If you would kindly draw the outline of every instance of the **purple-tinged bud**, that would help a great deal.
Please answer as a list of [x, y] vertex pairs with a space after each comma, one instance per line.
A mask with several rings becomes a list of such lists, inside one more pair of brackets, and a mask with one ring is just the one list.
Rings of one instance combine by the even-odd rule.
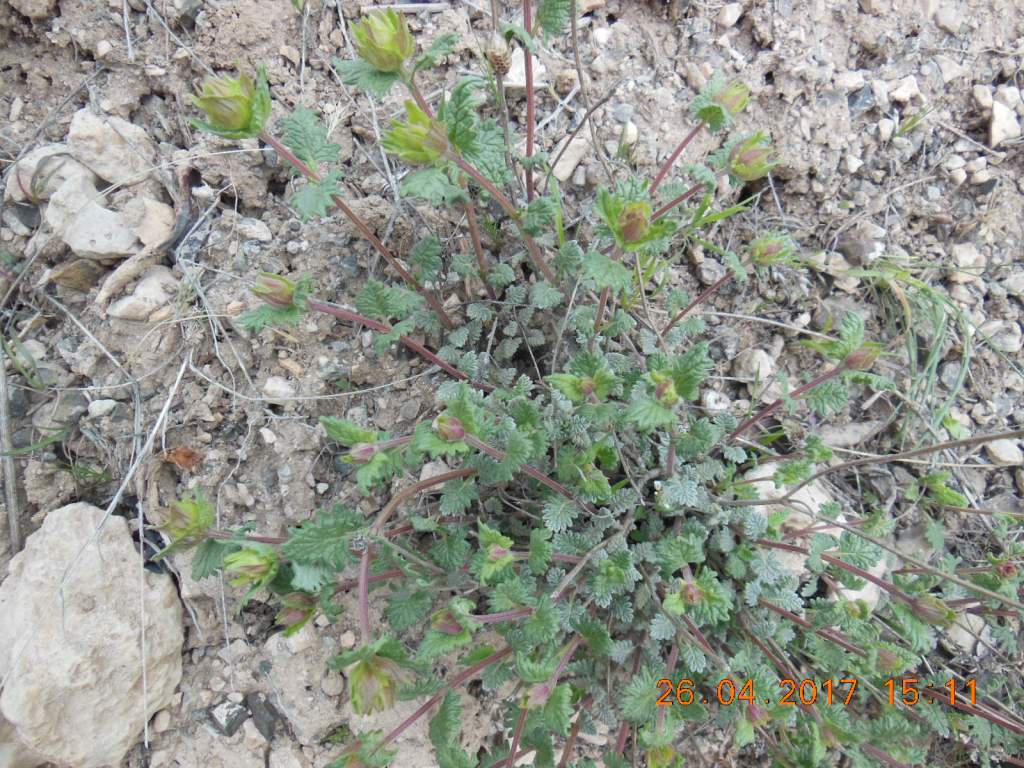
[[270, 115], [271, 101], [265, 70], [259, 68], [256, 81], [242, 73], [236, 78], [223, 76], [207, 78], [203, 83], [201, 91], [191, 97], [193, 104], [205, 113], [207, 121], [191, 120], [194, 126], [227, 138], [248, 138], [258, 136]]
[[937, 597], [930, 595], [925, 595], [914, 600], [911, 607], [915, 616], [922, 621], [930, 625], [947, 629], [951, 627], [956, 617], [956, 612], [949, 608], [947, 604]]
[[651, 208], [647, 203], [636, 201], [626, 205], [619, 217], [618, 223], [619, 233], [623, 242], [628, 245], [641, 242], [650, 229]]
[[755, 239], [750, 244], [750, 255], [753, 263], [760, 266], [768, 266], [785, 261], [793, 254], [793, 245], [791, 240], [784, 235], [771, 233]]
[[880, 648], [877, 654], [877, 661], [880, 673], [888, 675], [896, 674], [902, 671], [904, 665], [897, 654], [886, 648]]
[[541, 708], [546, 704], [552, 693], [553, 687], [549, 681], [544, 683], [535, 685], [531, 687], [528, 697], [527, 707], [530, 709], [536, 709]]
[[458, 442], [464, 440], [466, 433], [461, 421], [457, 418], [443, 413], [436, 417], [432, 423], [432, 428], [436, 435], [448, 442]]
[[286, 627], [286, 632], [295, 631], [308, 621], [316, 611], [317, 604], [314, 596], [301, 592], [295, 592], [285, 595], [282, 599], [282, 606], [275, 618], [275, 624]]
[[381, 143], [385, 150], [414, 165], [427, 165], [435, 163], [447, 153], [450, 146], [447, 131], [444, 125], [429, 116], [412, 101], [406, 101], [405, 106], [407, 117], [406, 121], [395, 121], [390, 129], [384, 136]]
[[728, 162], [728, 170], [731, 175], [744, 181], [752, 181], [765, 177], [778, 164], [774, 158], [768, 137], [758, 133], [736, 144], [729, 153]]
[[649, 375], [655, 386], [655, 397], [659, 404], [668, 407], [674, 406], [678, 402], [679, 398], [678, 393], [675, 387], [673, 378], [664, 374], [654, 372]]
[[862, 346], [847, 356], [844, 362], [844, 366], [850, 370], [869, 370], [881, 354], [881, 347], [876, 344], [869, 343]]
[[258, 296], [271, 305], [284, 308], [290, 307], [294, 304], [296, 287], [294, 282], [278, 275], [262, 271], [256, 283], [251, 289], [252, 293]]
[[680, 590], [680, 596], [685, 603], [691, 605], [695, 605], [699, 603], [703, 600], [704, 596], [703, 592], [699, 586], [693, 582], [687, 581], [682, 586]]
[[749, 703], [747, 709], [746, 715], [748, 720], [755, 726], [762, 726], [767, 724], [770, 719], [770, 714], [767, 710], [755, 703]]
[[279, 559], [276, 551], [268, 547], [260, 547], [253, 545], [226, 555], [223, 561], [224, 571], [234, 575], [230, 583], [234, 586], [263, 586], [271, 582], [276, 575], [279, 567]]
[[675, 749], [672, 745], [660, 745], [649, 748], [645, 752], [646, 764], [651, 768], [670, 768], [677, 763], [678, 756]]
[[720, 106], [724, 109], [734, 118], [743, 111], [749, 102], [750, 94], [750, 90], [745, 84], [740, 81], [734, 81], [719, 91], [712, 97], [712, 101]]
[[400, 668], [393, 660], [376, 655], [355, 663], [347, 672], [352, 708], [356, 714], [364, 715], [389, 709], [394, 705], [396, 691], [401, 680]]
[[493, 544], [488, 547], [488, 559], [493, 562], [497, 562], [508, 556], [510, 554], [510, 550], [497, 544]]
[[1019, 571], [1015, 564], [1009, 561], [1005, 561], [996, 566], [996, 572], [1002, 579], [1013, 579], [1017, 577]]
[[351, 463], [358, 464], [367, 464], [373, 459], [377, 452], [377, 446], [373, 443], [357, 443], [351, 447], [347, 455]]

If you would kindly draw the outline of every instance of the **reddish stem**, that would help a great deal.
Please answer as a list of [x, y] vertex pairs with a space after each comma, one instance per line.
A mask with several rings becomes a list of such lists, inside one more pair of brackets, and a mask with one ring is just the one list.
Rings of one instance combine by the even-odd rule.
[[[841, 364], [824, 372], [810, 381], [794, 390], [789, 395], [789, 400], [795, 400], [814, 388], [836, 377], [846, 369], [845, 365]], [[748, 429], [754, 426], [782, 406], [784, 400], [779, 398], [748, 419], [743, 422], [728, 436], [727, 441], [731, 441]]]
[[371, 528], [373, 532], [379, 534], [384, 525], [401, 504], [406, 500], [429, 488], [446, 483], [451, 480], [468, 477], [476, 474], [476, 470], [471, 468], [461, 468], [436, 475], [419, 481], [403, 489], [394, 495], [378, 514]]
[[[671, 680], [673, 678], [676, 665], [678, 661], [679, 650], [678, 643], [673, 643], [666, 666], [666, 672], [665, 677]], [[660, 731], [664, 726], [667, 713], [667, 707], [659, 707], [658, 713], [656, 730]]]
[[698, 183], [693, 186], [688, 190], [664, 205], [653, 213], [650, 221], [654, 221], [666, 214], [680, 204], [696, 194], [704, 188], [704, 184]]
[[582, 713], [589, 710], [593, 705], [594, 701], [593, 696], [588, 696], [582, 703], [564, 746], [561, 758], [558, 764], [558, 768], [566, 768], [567, 765], [582, 725]]
[[460, 155], [450, 151], [446, 157], [490, 194], [511, 219], [519, 231], [526, 245], [531, 261], [536, 269], [553, 285], [557, 284], [557, 279], [554, 273], [544, 259], [535, 241], [526, 231], [520, 215], [514, 204], [488, 179]]
[[525, 707], [521, 707], [519, 716], [516, 728], [514, 732], [508, 759], [508, 764], [514, 764], [515, 756], [517, 753], [523, 730], [525, 726], [527, 716], [529, 710]]
[[[324, 313], [357, 324], [361, 324], [379, 332], [388, 333], [393, 330], [390, 325], [364, 316], [356, 312], [314, 299], [309, 299], [306, 304], [312, 310]], [[405, 346], [418, 354], [432, 364], [437, 366], [456, 379], [468, 382], [473, 386], [487, 392], [492, 391], [490, 386], [480, 383], [471, 381], [468, 376], [443, 360], [425, 346], [407, 336], [401, 336], [399, 340]]]
[[673, 152], [666, 160], [661, 167], [654, 179], [649, 190], [652, 197], [660, 184], [685, 148], [690, 144], [703, 127], [703, 122], [697, 124], [691, 131], [680, 143]]
[[681, 310], [664, 326], [660, 332], [660, 336], [664, 337], [672, 328], [698, 306], [705, 301], [729, 281], [733, 276], [731, 271], [727, 271], [725, 275], [703, 291], [685, 307]]
[[759, 598], [759, 604], [807, 630], [812, 630], [821, 637], [834, 643], [842, 648], [863, 658], [868, 657], [867, 653], [847, 640], [838, 631], [826, 628], [814, 629], [812, 624], [807, 620], [781, 607], [767, 601], [763, 598]]
[[361, 556], [359, 573], [358, 594], [360, 628], [362, 643], [365, 645], [370, 643], [369, 593], [370, 542], [367, 541]]
[[[414, 276], [401, 264], [361, 218], [355, 213], [339, 195], [331, 195], [332, 201], [353, 224], [360, 233], [401, 277], [409, 286], [421, 294], [446, 328], [451, 329], [456, 326], [435, 295], [421, 286]], [[318, 172], [307, 165], [290, 151], [282, 142], [265, 130], [260, 135], [261, 139], [275, 150], [278, 154], [303, 175], [311, 181], [317, 183], [322, 180]]]
[[[526, 158], [528, 162], [534, 153], [535, 111], [535, 99], [532, 54], [527, 47], [523, 45], [525, 72], [526, 104], [527, 108], [526, 123]], [[527, 36], [532, 35], [532, 13], [531, 0], [523, 0], [523, 24]], [[533, 170], [531, 165], [527, 164], [525, 173], [527, 202], [532, 201], [534, 197]]]
[[375, 754], [394, 741], [423, 715], [442, 700], [448, 693], [475, 676], [488, 667], [499, 662], [512, 653], [512, 647], [506, 646], [473, 665], [457, 675], [438, 692], [389, 733], [384, 738], [375, 748], [371, 754]]

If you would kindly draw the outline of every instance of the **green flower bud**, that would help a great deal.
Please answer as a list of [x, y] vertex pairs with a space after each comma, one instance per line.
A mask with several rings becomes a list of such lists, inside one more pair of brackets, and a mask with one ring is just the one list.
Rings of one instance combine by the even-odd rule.
[[375, 11], [367, 15], [364, 20], [351, 26], [356, 51], [359, 57], [381, 72], [394, 73], [399, 72], [415, 50], [414, 41], [404, 16], [392, 9]]
[[956, 612], [951, 609], [940, 599], [931, 595], [925, 595], [916, 599], [911, 607], [915, 616], [922, 621], [930, 625], [947, 629], [951, 627], [956, 617]]
[[237, 78], [223, 77], [207, 78], [203, 83], [201, 91], [191, 97], [193, 104], [205, 113], [208, 121], [189, 120], [193, 126], [226, 138], [250, 138], [259, 135], [269, 117], [271, 106], [269, 88], [265, 71], [262, 67], [257, 70], [257, 78], [255, 82], [248, 75], [240, 74]]
[[743, 111], [749, 102], [750, 94], [749, 88], [745, 84], [740, 81], [734, 81], [719, 91], [712, 97], [712, 101], [720, 106], [728, 112], [730, 116], [735, 117]]
[[770, 720], [770, 715], [769, 711], [755, 703], [749, 703], [747, 709], [746, 715], [748, 720], [755, 726], [765, 726]]
[[641, 242], [647, 234], [650, 228], [651, 205], [637, 200], [626, 205], [619, 217], [618, 223], [619, 233], [624, 244], [629, 245]]
[[355, 713], [362, 715], [390, 709], [394, 704], [396, 691], [401, 681], [399, 664], [390, 659], [375, 655], [355, 663], [347, 672], [350, 689], [352, 708]]
[[688, 605], [697, 605], [703, 600], [704, 596], [702, 589], [696, 584], [690, 581], [686, 581], [681, 584], [679, 593], [684, 603]]
[[792, 255], [794, 250], [792, 241], [784, 234], [769, 233], [752, 241], [749, 246], [752, 263], [759, 266], [767, 266], [788, 261]]
[[752, 181], [765, 177], [778, 164], [773, 156], [769, 139], [761, 133], [757, 133], [733, 146], [728, 156], [727, 169], [730, 175], [744, 181]]
[[186, 498], [173, 502], [166, 522], [163, 527], [171, 536], [173, 541], [191, 541], [201, 535], [215, 523], [215, 512], [213, 506], [205, 498], [201, 489], [197, 488], [192, 498]]
[[432, 429], [439, 437], [448, 442], [458, 442], [464, 439], [466, 432], [461, 422], [458, 418], [445, 414], [440, 414], [432, 422]]
[[268, 546], [251, 545], [245, 548], [229, 554], [224, 558], [223, 565], [224, 571], [234, 575], [230, 583], [234, 586], [249, 586], [253, 588], [258, 588], [266, 585], [272, 581], [276, 575], [279, 567], [279, 559], [277, 553]]
[[376, 444], [362, 442], [353, 445], [348, 452], [347, 457], [352, 464], [367, 464], [373, 459], [378, 450]]
[[278, 307], [289, 307], [293, 306], [295, 299], [296, 283], [283, 277], [267, 272], [262, 272], [256, 284], [251, 289], [252, 293], [258, 296], [268, 303]]
[[645, 751], [646, 765], [650, 768], [673, 768], [677, 763], [677, 754], [673, 746], [668, 744], [651, 747]]
[[897, 674], [904, 669], [904, 665], [898, 655], [892, 651], [886, 648], [879, 648], [877, 657], [878, 670], [880, 674], [887, 675], [892, 675]]
[[383, 137], [382, 144], [386, 151], [399, 157], [409, 163], [415, 165], [433, 164], [443, 157], [449, 148], [449, 142], [445, 126], [431, 118], [411, 101], [406, 101], [405, 105], [407, 117], [406, 122], [396, 121]]

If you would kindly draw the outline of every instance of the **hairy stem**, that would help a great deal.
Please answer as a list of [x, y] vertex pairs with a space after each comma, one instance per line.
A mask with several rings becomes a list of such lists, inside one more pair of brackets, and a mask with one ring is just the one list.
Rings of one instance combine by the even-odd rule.
[[510, 765], [513, 763], [518, 750], [519, 745], [526, 721], [529, 710], [525, 707], [521, 707], [517, 724], [514, 732], [508, 759]]
[[593, 696], [588, 696], [581, 704], [575, 720], [572, 725], [570, 732], [563, 749], [561, 758], [558, 764], [558, 768], [566, 768], [582, 725], [582, 714], [593, 706], [594, 701]]
[[554, 273], [544, 259], [537, 244], [526, 231], [518, 211], [513, 203], [488, 179], [460, 155], [450, 151], [446, 157], [490, 194], [511, 219], [519, 231], [526, 245], [531, 261], [536, 269], [553, 285], [557, 284], [557, 279]]
[[367, 541], [361, 556], [360, 563], [358, 587], [358, 597], [361, 641], [365, 645], [371, 642], [370, 637], [371, 633], [369, 615], [369, 569], [371, 558], [370, 552], [371, 544]]
[[374, 750], [373, 755], [397, 739], [406, 730], [434, 706], [442, 701], [449, 691], [453, 690], [477, 675], [483, 670], [499, 662], [512, 653], [512, 647], [505, 646], [458, 674], [438, 692], [383, 738]]
[[[389, 333], [393, 330], [389, 324], [369, 318], [356, 312], [339, 307], [319, 300], [311, 299], [307, 301], [309, 309], [331, 315], [340, 319], [354, 323], [364, 325], [378, 332]], [[490, 386], [480, 383], [471, 381], [467, 375], [452, 366], [422, 344], [406, 336], [401, 336], [399, 340], [405, 346], [419, 355], [432, 364], [437, 366], [454, 378], [465, 381], [486, 392], [491, 390]]]
[[719, 290], [723, 286], [732, 278], [732, 271], [727, 271], [725, 275], [703, 291], [686, 306], [675, 315], [660, 331], [660, 336], [663, 337], [677, 324], [698, 306]]
[[[526, 148], [525, 157], [528, 161], [534, 156], [535, 102], [532, 52], [524, 45], [523, 47], [525, 75], [526, 105], [527, 109], [526, 120]], [[532, 35], [532, 0], [523, 0], [523, 25], [527, 35]], [[532, 201], [534, 197], [533, 167], [528, 163], [525, 170], [527, 202]]]
[[704, 184], [698, 183], [693, 186], [685, 192], [667, 203], [653, 213], [651, 217], [651, 221], [655, 221], [669, 212], [677, 206], [699, 192], [704, 188]]
[[660, 184], [668, 173], [680, 155], [699, 133], [703, 129], [704, 123], [700, 121], [687, 135], [676, 148], [663, 164], [652, 182], [649, 191], [652, 198]]
[[371, 528], [373, 532], [379, 534], [384, 525], [403, 502], [425, 490], [445, 483], [450, 480], [468, 477], [476, 474], [476, 470], [471, 468], [463, 468], [443, 473], [419, 481], [403, 489], [394, 495], [380, 511]]
[[[438, 298], [431, 292], [425, 289], [380, 240], [369, 227], [347, 204], [339, 195], [332, 195], [331, 199], [338, 208], [352, 223], [360, 233], [398, 274], [409, 287], [421, 294], [446, 328], [451, 329], [456, 326], [441, 304]], [[264, 129], [259, 138], [275, 150], [279, 156], [291, 165], [310, 181], [317, 183], [322, 180], [320, 175], [316, 170], [311, 168], [294, 154], [280, 141]]]
[[[784, 401], [781, 397], [763, 408], [757, 413], [745, 420], [728, 436], [727, 441], [731, 441], [773, 413], [781, 407]], [[847, 369], [843, 363], [824, 372], [805, 384], [792, 391], [789, 395], [789, 400], [795, 400], [804, 395], [812, 389], [834, 378]]]

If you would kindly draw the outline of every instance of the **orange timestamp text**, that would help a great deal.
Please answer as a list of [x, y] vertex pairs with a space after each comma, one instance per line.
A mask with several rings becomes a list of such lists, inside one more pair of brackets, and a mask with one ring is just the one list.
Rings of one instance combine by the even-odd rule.
[[[660, 693], [655, 704], [659, 706], [706, 704], [716, 702], [724, 707], [739, 703], [787, 706], [809, 706], [817, 703], [849, 705], [853, 700], [859, 681], [854, 678], [821, 680], [784, 678], [778, 681], [779, 691], [774, 701], [771, 697], [759, 696], [752, 679], [741, 681], [725, 678], [712, 687], [708, 686], [703, 693], [697, 689], [692, 679], [684, 678], [677, 681], [664, 678], [657, 681], [656, 687]], [[890, 678], [883, 683], [888, 693], [888, 703], [893, 706], [898, 702], [911, 707], [920, 702], [922, 692], [934, 700], [947, 700], [951, 706], [956, 706], [958, 699], [966, 699], [973, 706], [976, 702], [976, 681], [968, 678], [963, 685], [964, 693], [958, 692], [958, 680], [951, 679], [940, 687], [916, 678]]]

